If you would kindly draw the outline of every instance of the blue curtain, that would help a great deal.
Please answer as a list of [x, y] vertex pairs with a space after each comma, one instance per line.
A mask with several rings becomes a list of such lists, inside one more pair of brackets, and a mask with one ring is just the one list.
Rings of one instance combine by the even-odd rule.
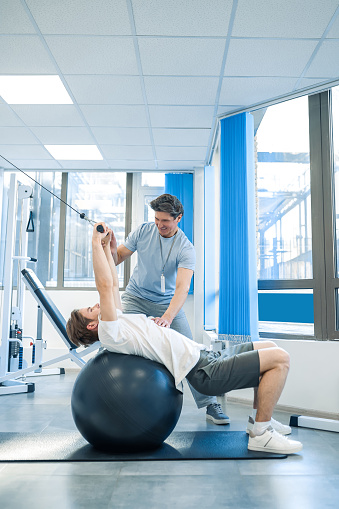
[[215, 170], [213, 166], [206, 166], [204, 169], [204, 330], [216, 330], [216, 314], [215, 297], [216, 293], [215, 250]]
[[234, 341], [245, 341], [258, 339], [258, 314], [256, 264], [256, 222], [254, 160], [254, 131], [252, 114], [244, 113], [221, 120], [220, 164], [220, 277], [219, 300], [219, 324], [218, 331], [221, 339], [226, 339]]
[[[193, 243], [193, 174], [187, 173], [170, 173], [165, 175], [165, 193], [167, 193], [175, 196], [182, 202], [184, 209], [184, 214], [179, 224], [179, 226], [185, 234], [189, 240]], [[189, 294], [193, 294], [193, 277], [192, 279]]]

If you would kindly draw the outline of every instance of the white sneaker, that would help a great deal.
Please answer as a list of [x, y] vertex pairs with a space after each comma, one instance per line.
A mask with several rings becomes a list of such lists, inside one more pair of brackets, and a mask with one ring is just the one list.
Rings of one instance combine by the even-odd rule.
[[296, 453], [302, 450], [303, 446], [300, 442], [289, 439], [277, 432], [270, 426], [263, 434], [259, 436], [255, 436], [251, 431], [249, 435], [248, 449], [254, 451], [258, 451], [274, 453], [281, 454], [291, 454]]
[[[271, 425], [275, 431], [276, 431], [282, 435], [287, 435], [291, 434], [292, 430], [290, 426], [286, 425], [283, 424], [278, 421], [274, 420], [276, 419], [271, 418]], [[246, 433], [248, 433], [253, 430], [254, 422], [253, 418], [250, 415], [248, 421], [247, 426]]]

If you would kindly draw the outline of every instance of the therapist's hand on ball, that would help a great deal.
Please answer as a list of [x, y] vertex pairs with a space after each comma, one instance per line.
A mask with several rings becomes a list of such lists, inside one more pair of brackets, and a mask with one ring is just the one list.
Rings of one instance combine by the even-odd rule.
[[151, 319], [158, 325], [162, 327], [165, 327], [170, 328], [170, 326], [172, 322], [173, 321], [169, 319], [164, 317], [156, 317]]

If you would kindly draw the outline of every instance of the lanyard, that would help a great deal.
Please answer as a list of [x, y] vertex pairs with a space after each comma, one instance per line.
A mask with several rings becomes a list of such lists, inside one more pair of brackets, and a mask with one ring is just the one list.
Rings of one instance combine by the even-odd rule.
[[[164, 269], [167, 262], [171, 253], [174, 243], [176, 239], [176, 234], [175, 234], [168, 254], [165, 263], [163, 265], [161, 273], [164, 274]], [[162, 243], [161, 245], [160, 233], [159, 236], [159, 241], [160, 245], [161, 259], [163, 263]]]

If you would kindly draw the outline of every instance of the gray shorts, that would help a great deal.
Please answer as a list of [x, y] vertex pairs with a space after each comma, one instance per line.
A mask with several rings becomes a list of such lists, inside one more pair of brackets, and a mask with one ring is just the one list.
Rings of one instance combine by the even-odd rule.
[[205, 350], [201, 351], [199, 360], [195, 367], [190, 371], [186, 377], [194, 388], [201, 393], [212, 396], [229, 392], [233, 390], [259, 386], [260, 366], [258, 351], [253, 349], [253, 344], [250, 342], [238, 345], [216, 352], [207, 351]]

